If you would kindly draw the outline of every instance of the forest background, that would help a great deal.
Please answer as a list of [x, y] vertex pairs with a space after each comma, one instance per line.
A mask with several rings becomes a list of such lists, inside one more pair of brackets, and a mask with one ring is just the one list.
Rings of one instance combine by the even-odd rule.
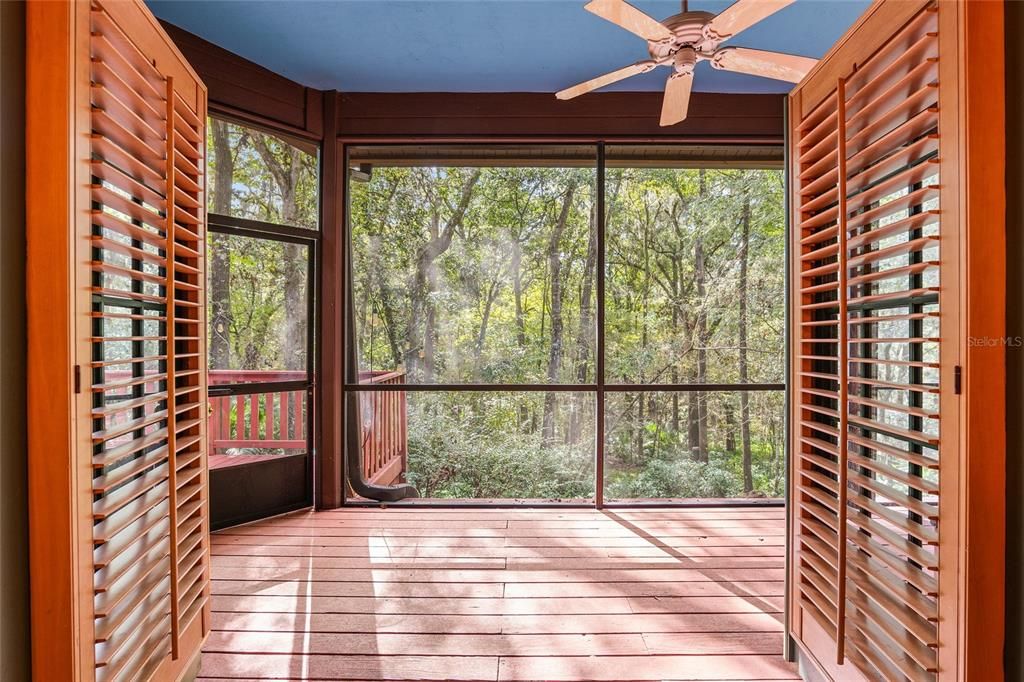
[[[407, 392], [408, 479], [426, 497], [568, 499], [593, 498], [596, 396], [593, 391], [516, 391], [514, 384], [592, 384], [596, 382], [597, 260], [596, 170], [592, 163], [546, 161], [529, 165], [380, 165], [349, 178], [349, 200], [354, 318], [360, 371], [401, 371], [407, 384], [499, 384], [498, 390]], [[742, 390], [742, 384], [784, 381], [784, 219], [782, 171], [766, 169], [626, 166], [610, 164], [605, 173], [605, 383], [650, 385], [650, 390], [606, 393], [605, 499], [782, 496], [784, 392]], [[210, 233], [210, 368], [257, 370], [304, 369], [308, 323], [305, 318], [306, 254], [295, 245]], [[317, 229], [317, 157], [271, 135], [214, 119], [210, 127], [210, 212]]]

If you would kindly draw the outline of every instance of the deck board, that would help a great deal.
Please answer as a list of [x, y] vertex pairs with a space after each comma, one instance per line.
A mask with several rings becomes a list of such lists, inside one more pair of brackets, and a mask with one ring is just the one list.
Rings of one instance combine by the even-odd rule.
[[585, 509], [433, 509], [407, 508], [365, 508], [316, 513], [302, 512], [215, 533], [212, 540], [212, 631], [205, 646], [200, 679], [209, 680], [629, 680], [761, 680], [798, 679], [795, 668], [781, 661], [784, 582], [784, 512], [778, 508], [631, 509], [598, 511]]

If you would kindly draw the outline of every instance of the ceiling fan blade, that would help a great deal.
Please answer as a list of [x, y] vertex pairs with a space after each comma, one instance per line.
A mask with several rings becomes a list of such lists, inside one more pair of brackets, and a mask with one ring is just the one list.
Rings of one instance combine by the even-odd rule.
[[658, 41], [673, 38], [673, 33], [662, 24], [645, 13], [622, 0], [591, 0], [585, 7], [585, 9], [649, 41]]
[[716, 51], [710, 60], [713, 67], [720, 69], [798, 83], [817, 63], [817, 59], [769, 51], [738, 47], [726, 47]]
[[561, 100], [570, 99], [634, 75], [651, 70], [658, 64], [652, 60], [644, 60], [602, 75], [568, 88], [556, 93], [556, 97]]
[[694, 74], [691, 70], [687, 73], [673, 73], [667, 81], [664, 96], [660, 122], [660, 126], [669, 126], [683, 121], [687, 116]]
[[796, 0], [738, 0], [715, 17], [708, 23], [706, 36], [709, 34], [720, 42], [739, 33], [749, 27], [789, 5]]

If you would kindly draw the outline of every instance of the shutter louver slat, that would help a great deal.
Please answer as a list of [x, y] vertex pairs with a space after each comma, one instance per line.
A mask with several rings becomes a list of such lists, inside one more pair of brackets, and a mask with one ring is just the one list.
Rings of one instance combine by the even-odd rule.
[[94, 106], [92, 110], [93, 133], [109, 140], [115, 145], [134, 157], [137, 163], [141, 164], [158, 173], [162, 173], [161, 164], [163, 160], [163, 154], [159, 149], [158, 142], [146, 140], [138, 133], [129, 129], [124, 122], [109, 112]]
[[143, 581], [155, 571], [163, 578], [166, 569], [168, 524], [165, 519], [158, 519], [145, 534], [132, 537], [126, 536], [128, 544], [104, 566], [97, 573], [94, 591], [97, 596], [95, 607], [96, 617], [103, 617], [126, 597], [131, 595], [130, 586]]
[[[93, 493], [103, 496], [102, 504], [97, 503], [94, 507], [94, 518], [102, 519], [107, 517], [116, 510], [110, 503], [118, 503], [129, 490], [136, 491], [140, 494], [152, 486], [137, 487], [143, 483], [150, 480], [149, 474], [157, 473], [166, 468], [167, 451], [166, 447], [162, 447], [134, 460], [128, 464], [108, 474], [102, 475], [93, 479]], [[122, 485], [133, 478], [130, 484]]]
[[836, 642], [836, 664], [853, 663], [869, 678], [936, 680], [938, 639], [939, 455], [940, 290], [943, 267], [940, 163], [938, 25], [936, 10], [923, 5], [888, 42], [844, 77], [833, 80], [834, 89], [794, 126], [794, 225], [797, 326], [795, 364], [794, 479], [795, 603]]
[[94, 156], [93, 163], [102, 162], [110, 165], [130, 176], [138, 183], [146, 185], [150, 191], [162, 197], [166, 186], [165, 178], [162, 172], [141, 161], [129, 150], [122, 147], [109, 138], [93, 133], [90, 137], [90, 144]]
[[[91, 10], [91, 125], [90, 146], [92, 249], [92, 390], [93, 490], [94, 642], [97, 679], [145, 679], [158, 668], [178, 658], [182, 631], [196, 627], [196, 603], [202, 608], [209, 578], [204, 537], [208, 531], [202, 499], [205, 435], [202, 423], [206, 376], [198, 343], [203, 327], [199, 287], [203, 270], [199, 240], [204, 207], [200, 166], [204, 153], [201, 130], [186, 131], [182, 121], [201, 121], [176, 94], [174, 78], [164, 77], [103, 6], [94, 3]], [[181, 153], [183, 136], [189, 153]], [[182, 256], [179, 240], [189, 249]], [[178, 232], [183, 221], [192, 227]]]
[[[113, 121], [117, 122], [118, 126], [149, 148], [159, 158], [158, 150], [163, 142], [164, 136], [153, 127], [147, 120], [147, 107], [141, 98], [129, 97], [122, 98], [104, 86], [94, 82], [91, 91], [91, 99], [94, 110], [98, 110], [97, 115], [108, 117]], [[162, 127], [160, 120], [154, 118], [153, 123]]]

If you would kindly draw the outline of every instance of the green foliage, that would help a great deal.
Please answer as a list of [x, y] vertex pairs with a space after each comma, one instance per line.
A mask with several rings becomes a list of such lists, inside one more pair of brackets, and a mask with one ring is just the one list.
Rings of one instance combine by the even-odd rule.
[[619, 499], [642, 498], [725, 498], [739, 495], [742, 491], [735, 473], [720, 463], [718, 453], [713, 453], [711, 461], [706, 463], [695, 462], [686, 455], [675, 459], [652, 459], [637, 473], [630, 475], [619, 472], [610, 482], [606, 493], [610, 498]]
[[[207, 262], [208, 352], [212, 383], [291, 379], [281, 371], [305, 372], [307, 360], [308, 249], [303, 245], [269, 239], [219, 233], [212, 228], [208, 235]], [[207, 129], [208, 207], [212, 214], [315, 229], [318, 225], [318, 182], [315, 150], [304, 150], [279, 137], [222, 120], [210, 119]], [[265, 433], [272, 420], [280, 433], [294, 432], [303, 415], [281, 409], [274, 420], [264, 404], [246, 416], [240, 404], [232, 401], [225, 412], [230, 433], [264, 433], [272, 441], [275, 435]], [[279, 448], [249, 448], [250, 453], [268, 454], [283, 451]], [[227, 398], [217, 398], [212, 402], [222, 408]], [[235, 371], [251, 372], [242, 378]], [[255, 370], [271, 373], [253, 376]]]
[[[211, 232], [209, 240], [208, 294], [211, 368], [218, 370], [305, 370], [306, 341], [307, 247], [284, 242]], [[209, 211], [238, 218], [317, 229], [318, 223], [318, 194], [317, 157], [278, 137], [254, 129], [212, 118], [208, 127]]]
[[537, 400], [504, 393], [471, 395], [443, 393], [439, 394], [410, 394], [408, 429], [409, 463], [408, 478], [418, 489], [422, 496], [452, 498], [526, 498], [569, 499], [593, 497], [593, 442], [544, 444], [537, 433], [530, 431], [528, 423], [519, 424], [521, 406], [525, 403], [538, 408]]
[[[510, 167], [377, 167], [369, 182], [349, 183], [357, 344], [361, 370], [404, 370], [410, 383], [571, 383], [595, 380], [596, 225], [593, 168]], [[784, 228], [782, 175], [777, 171], [721, 169], [609, 168], [607, 174], [606, 380], [636, 383], [780, 382], [783, 375]], [[748, 494], [780, 495], [782, 482], [781, 398], [752, 394], [744, 405], [736, 392], [690, 396], [651, 392], [621, 400], [608, 396], [606, 467], [609, 497], [724, 497]], [[437, 397], [430, 407], [409, 411], [409, 478], [429, 497], [562, 497], [592, 494], [593, 418], [583, 419], [575, 401], [536, 394], [512, 396], [498, 410], [478, 394]]]

